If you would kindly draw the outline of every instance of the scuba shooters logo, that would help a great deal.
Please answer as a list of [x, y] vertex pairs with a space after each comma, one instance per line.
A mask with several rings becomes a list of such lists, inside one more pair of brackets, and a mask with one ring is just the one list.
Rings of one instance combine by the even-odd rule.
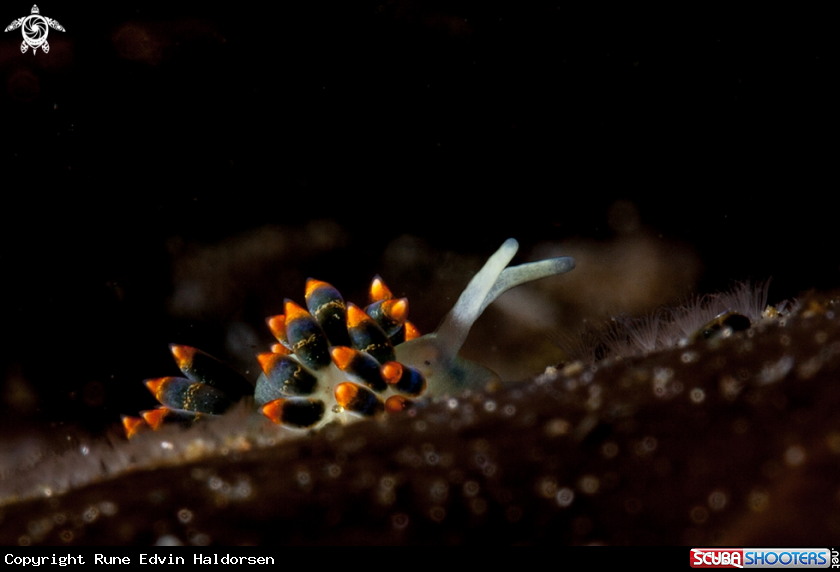
[[820, 548], [692, 548], [690, 555], [690, 567], [695, 568], [821, 568], [840, 567], [839, 553], [836, 549]]

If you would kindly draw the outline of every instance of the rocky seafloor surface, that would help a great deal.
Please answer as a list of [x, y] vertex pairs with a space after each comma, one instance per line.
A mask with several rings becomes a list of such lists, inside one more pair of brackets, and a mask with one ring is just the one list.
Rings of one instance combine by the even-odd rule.
[[[67, 492], [6, 501], [0, 509], [0, 544], [153, 544], [157, 542], [192, 544], [520, 544], [829, 544], [840, 536], [840, 315], [840, 292], [803, 295], [795, 313], [723, 339], [703, 341], [641, 357], [551, 368], [536, 380], [442, 399], [405, 414], [279, 438], [275, 446], [258, 446], [245, 435], [213, 454], [172, 462], [128, 464], [118, 475], [71, 487]], [[187, 442], [199, 433], [183, 432], [175, 437]]]

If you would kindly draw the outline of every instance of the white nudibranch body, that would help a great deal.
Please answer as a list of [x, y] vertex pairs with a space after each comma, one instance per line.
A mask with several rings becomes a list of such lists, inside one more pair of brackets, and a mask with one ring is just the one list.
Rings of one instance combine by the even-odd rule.
[[163, 407], [143, 414], [143, 420], [128, 416], [122, 421], [130, 438], [144, 424], [156, 427], [166, 421], [190, 423], [201, 417], [220, 413], [251, 392], [262, 413], [274, 422], [295, 428], [316, 429], [328, 423], [375, 415], [383, 411], [399, 411], [411, 405], [411, 399], [424, 395], [440, 395], [466, 388], [482, 388], [499, 377], [486, 367], [457, 356], [472, 326], [488, 305], [508, 290], [520, 284], [573, 270], [575, 261], [569, 257], [560, 257], [507, 268], [518, 249], [517, 241], [509, 238], [475, 275], [436, 331], [421, 337], [407, 319], [408, 301], [394, 297], [378, 276], [371, 285], [371, 304], [363, 309], [345, 302], [338, 291], [326, 282], [310, 279], [306, 286], [306, 309], [287, 299], [284, 313], [266, 320], [279, 342], [270, 352], [257, 356], [263, 371], [253, 389], [243, 377], [209, 355], [188, 346], [172, 345], [171, 349], [185, 378], [169, 377], [145, 381]]

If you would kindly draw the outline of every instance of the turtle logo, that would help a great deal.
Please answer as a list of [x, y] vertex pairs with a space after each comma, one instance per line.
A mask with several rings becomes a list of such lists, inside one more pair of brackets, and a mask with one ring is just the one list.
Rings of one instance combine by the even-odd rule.
[[15, 20], [5, 28], [6, 32], [22, 27], [23, 41], [21, 45], [21, 52], [26, 53], [27, 49], [31, 47], [34, 55], [40, 46], [45, 54], [49, 52], [49, 45], [47, 41], [49, 27], [62, 32], [66, 31], [57, 21], [40, 15], [37, 5], [33, 5], [30, 15]]

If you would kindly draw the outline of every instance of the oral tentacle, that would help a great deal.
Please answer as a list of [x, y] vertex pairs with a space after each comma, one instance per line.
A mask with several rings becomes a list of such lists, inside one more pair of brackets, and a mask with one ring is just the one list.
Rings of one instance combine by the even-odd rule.
[[511, 238], [505, 241], [501, 247], [491, 256], [479, 272], [474, 276], [460, 296], [435, 333], [437, 343], [442, 353], [442, 360], [452, 360], [457, 354], [466, 339], [472, 325], [480, 315], [485, 306], [484, 302], [507, 265], [516, 253], [519, 246], [517, 241]]
[[575, 268], [575, 260], [570, 257], [558, 257], [506, 268], [500, 275], [487, 295], [479, 311], [479, 315], [500, 296], [507, 291], [521, 284], [569, 272]]

